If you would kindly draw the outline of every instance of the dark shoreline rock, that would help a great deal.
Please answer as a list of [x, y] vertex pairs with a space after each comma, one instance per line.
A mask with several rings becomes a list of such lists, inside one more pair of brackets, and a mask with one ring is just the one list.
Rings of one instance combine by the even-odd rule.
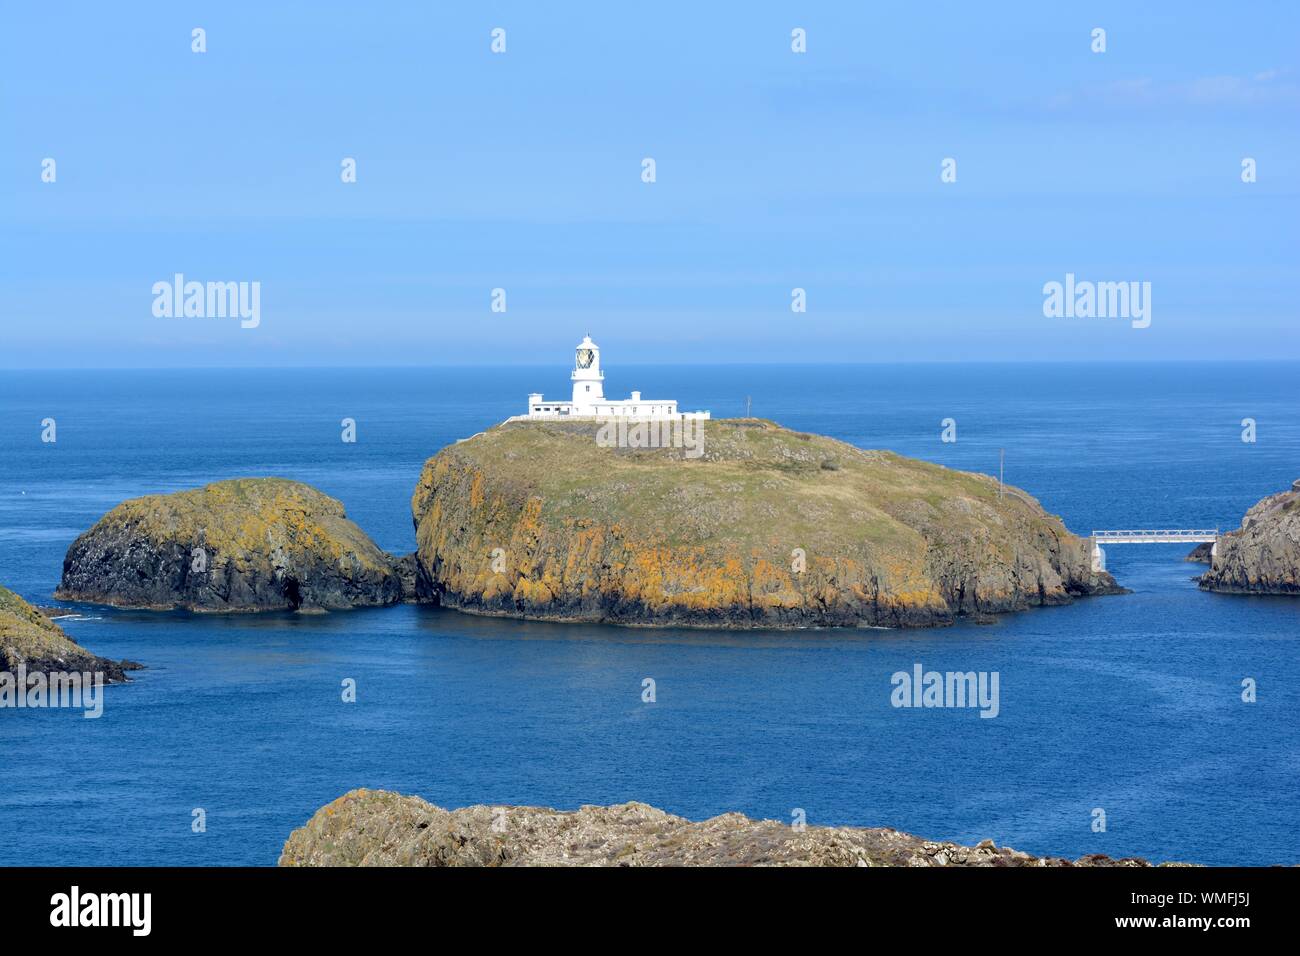
[[690, 458], [682, 448], [603, 447], [596, 422], [509, 422], [447, 447], [427, 462], [411, 500], [418, 545], [417, 589], [422, 600], [483, 615], [630, 625], [728, 628], [925, 627], [1037, 607], [1066, 604], [1080, 596], [1124, 593], [1108, 573], [1091, 571], [1089, 545], [1017, 488], [1000, 493], [994, 479], [748, 419], [706, 421], [701, 455]]
[[1219, 540], [1217, 550], [1210, 567], [1199, 579], [1198, 584], [1202, 589], [1221, 593], [1287, 595], [1300, 595], [1300, 480], [1296, 480], [1290, 490], [1266, 497], [1248, 510], [1239, 529], [1224, 534]]
[[308, 822], [288, 837], [278, 862], [280, 866], [762, 866], [1151, 867], [1147, 860], [1090, 855], [1074, 860], [1035, 856], [985, 841], [973, 847], [924, 839], [892, 829], [808, 826], [798, 829], [785, 822], [752, 820], [737, 812], [694, 823], [641, 803], [583, 807], [571, 813], [536, 807], [473, 806], [449, 812], [414, 796], [358, 788], [317, 811]]
[[72, 544], [66, 555], [57, 599], [145, 609], [185, 609], [198, 612], [315, 611], [394, 604], [403, 598], [402, 582], [393, 558], [381, 550], [345, 514], [341, 503], [304, 484], [276, 478], [227, 480], [176, 494], [146, 496], [119, 504]]
[[395, 561], [394, 569], [399, 579], [401, 587], [401, 598], [404, 603], [419, 603], [418, 562], [416, 553], [411, 553]]
[[0, 585], [0, 670], [16, 674], [21, 666], [27, 673], [103, 673], [105, 683], [129, 683], [125, 672], [142, 669], [143, 665], [130, 661], [115, 661], [96, 656], [71, 640], [43, 609], [36, 608], [8, 589]]

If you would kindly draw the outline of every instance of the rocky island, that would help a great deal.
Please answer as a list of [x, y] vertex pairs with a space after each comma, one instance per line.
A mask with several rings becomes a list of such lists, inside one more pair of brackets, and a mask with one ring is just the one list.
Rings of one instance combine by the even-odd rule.
[[1223, 535], [1217, 543], [1217, 552], [1213, 556], [1202, 546], [1188, 555], [1188, 560], [1200, 560], [1210, 563], [1210, 568], [1199, 579], [1199, 587], [1211, 592], [1300, 595], [1300, 480], [1296, 480], [1290, 490], [1266, 497], [1248, 510], [1239, 529]]
[[20, 666], [29, 674], [42, 673], [103, 673], [106, 684], [127, 682], [126, 671], [138, 669], [140, 665], [125, 661], [118, 662], [95, 656], [71, 640], [57, 624], [10, 590], [0, 585], [0, 672], [17, 673]]
[[285, 841], [279, 866], [917, 866], [1012, 867], [1035, 866], [1151, 866], [1145, 860], [1094, 855], [1072, 860], [1032, 855], [984, 841], [973, 847], [925, 840], [893, 829], [812, 826], [796, 829], [786, 822], [752, 820], [737, 812], [694, 823], [641, 803], [583, 807], [571, 813], [536, 807], [473, 806], [449, 812], [414, 796], [359, 788], [326, 805]]
[[762, 419], [708, 421], [701, 449], [610, 447], [595, 422], [508, 422], [443, 449], [426, 463], [411, 501], [417, 539], [416, 586], [420, 599], [467, 611], [532, 618], [613, 623], [750, 628], [829, 626], [928, 626], [1121, 591], [1108, 573], [1091, 571], [1089, 547], [1028, 495], [987, 477], [784, 428]]
[[57, 598], [129, 607], [217, 612], [282, 610], [309, 611], [392, 604], [403, 599], [402, 564], [382, 550], [345, 515], [342, 503], [304, 484], [277, 478], [249, 478], [217, 482], [202, 488], [129, 500], [114, 508], [72, 543], [65, 558]]

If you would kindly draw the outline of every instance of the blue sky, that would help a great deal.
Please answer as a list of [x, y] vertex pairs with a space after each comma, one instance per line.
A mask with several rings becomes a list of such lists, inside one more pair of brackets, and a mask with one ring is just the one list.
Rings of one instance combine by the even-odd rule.
[[[11, 4], [0, 32], [0, 367], [566, 363], [574, 341], [590, 331], [610, 361], [857, 361], [1300, 358], [1297, 316], [1300, 143], [1300, 9], [1294, 3], [662, 3], [233, 3]], [[1070, 273], [1092, 280], [1152, 282], [1152, 323], [1043, 317], [1042, 285]], [[154, 317], [151, 285], [180, 272], [192, 280], [261, 282], [261, 323]], [[807, 29], [807, 54], [790, 52], [791, 28]], [[340, 183], [342, 158], [357, 159], [358, 183]], [[807, 289], [808, 312], [790, 312], [790, 289]], [[1258, 183], [1241, 183], [1241, 159], [1257, 160]], [[193, 27], [207, 30], [208, 53], [190, 52]], [[957, 183], [939, 182], [944, 157], [957, 159]], [[494, 287], [507, 289], [507, 313], [489, 311]], [[489, 51], [492, 28], [506, 29], [506, 54]], [[1107, 52], [1090, 51], [1092, 28], [1107, 29]], [[641, 182], [642, 158], [656, 159], [657, 183]], [[57, 182], [40, 182], [43, 158], [57, 160]]]

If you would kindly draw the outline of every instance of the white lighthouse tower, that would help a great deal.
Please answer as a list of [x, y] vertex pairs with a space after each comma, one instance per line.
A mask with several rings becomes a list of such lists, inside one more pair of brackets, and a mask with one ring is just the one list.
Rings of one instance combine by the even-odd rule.
[[589, 335], [585, 335], [575, 350], [575, 365], [571, 375], [573, 386], [572, 396], [573, 414], [581, 416], [595, 415], [594, 407], [604, 402], [603, 387], [604, 374], [601, 368], [599, 347], [594, 343]]
[[541, 393], [529, 393], [526, 414], [512, 417], [510, 421], [531, 419], [584, 418], [606, 419], [614, 417], [640, 419], [709, 419], [709, 411], [679, 413], [676, 400], [661, 400], [643, 399], [640, 391], [633, 391], [630, 398], [617, 400], [607, 399], [603, 392], [604, 373], [602, 367], [599, 347], [588, 334], [576, 347], [574, 365], [571, 375], [572, 387], [572, 401], [547, 401]]

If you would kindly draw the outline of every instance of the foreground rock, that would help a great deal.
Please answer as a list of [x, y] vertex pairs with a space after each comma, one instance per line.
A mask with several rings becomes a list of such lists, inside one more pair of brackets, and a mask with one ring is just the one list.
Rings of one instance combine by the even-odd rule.
[[57, 598], [153, 609], [183, 608], [198, 611], [324, 610], [390, 604], [402, 599], [401, 580], [391, 557], [380, 549], [347, 517], [340, 502], [304, 484], [276, 478], [221, 481], [199, 489], [133, 499], [116, 507], [73, 543], [66, 555]]
[[1239, 529], [1221, 536], [1209, 570], [1198, 580], [1201, 588], [1215, 592], [1300, 595], [1300, 480], [1296, 480], [1290, 490], [1265, 498], [1248, 510]]
[[755, 821], [735, 812], [695, 823], [640, 803], [584, 807], [573, 813], [542, 808], [476, 806], [448, 812], [413, 796], [361, 789], [352, 791], [319, 810], [306, 825], [290, 834], [279, 860], [280, 866], [735, 866], [758, 865], [823, 866], [1151, 866], [1145, 860], [1087, 856], [1075, 861], [1037, 857], [985, 841], [974, 847], [925, 840], [891, 829], [808, 826], [801, 830], [777, 821]]
[[1089, 547], [1027, 495], [1009, 487], [1001, 498], [993, 479], [748, 419], [706, 421], [702, 454], [693, 459], [686, 448], [602, 448], [597, 423], [510, 422], [446, 448], [427, 462], [411, 501], [417, 534], [418, 588], [424, 599], [478, 613], [618, 623], [732, 627], [925, 626], [1035, 606], [1065, 604], [1076, 596], [1119, 592], [1109, 574], [1091, 572]]
[[39, 610], [6, 588], [0, 585], [0, 672], [18, 673], [20, 666], [28, 673], [103, 673], [105, 683], [122, 683], [128, 680], [124, 671], [139, 669], [140, 665], [125, 661], [117, 662], [95, 656], [68, 638], [60, 627]]

